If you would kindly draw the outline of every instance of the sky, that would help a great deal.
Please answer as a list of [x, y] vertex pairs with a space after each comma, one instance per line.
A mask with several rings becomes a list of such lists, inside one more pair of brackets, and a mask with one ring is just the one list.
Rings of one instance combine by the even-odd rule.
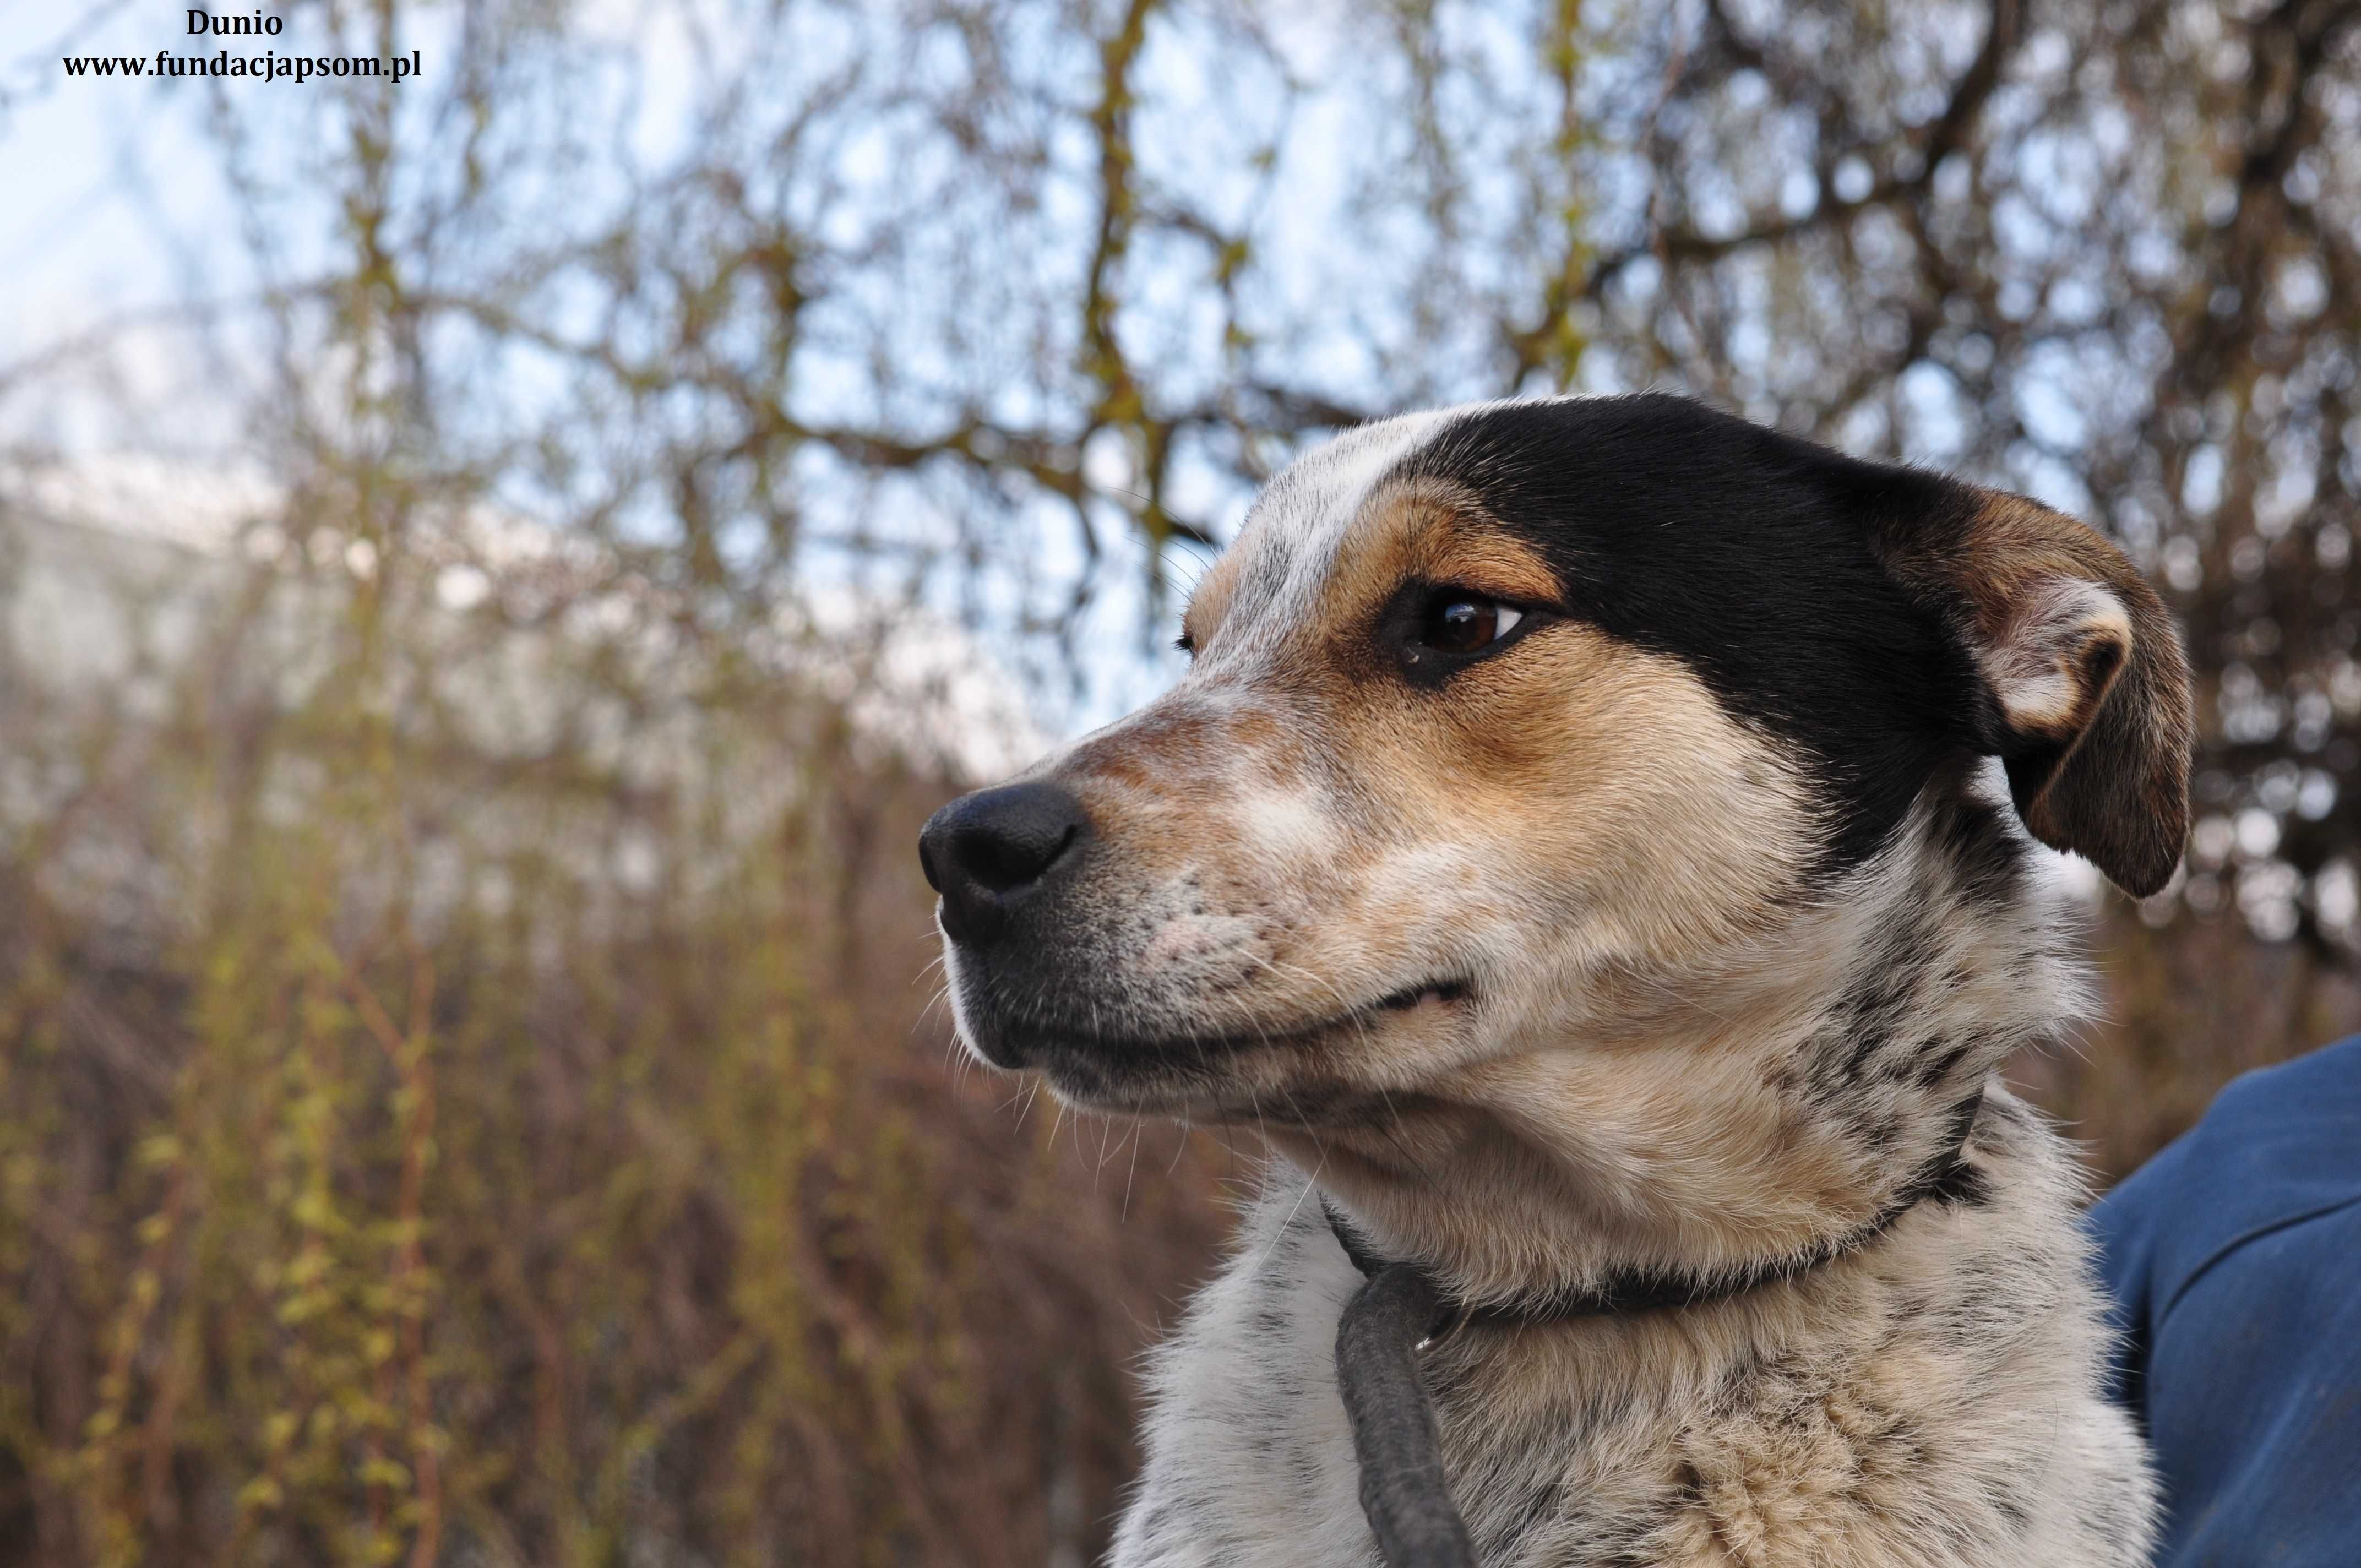
[[[69, 76], [63, 57], [281, 51], [319, 47], [292, 36], [197, 39], [187, 33], [187, 9], [150, 0], [93, 5], [68, 17], [38, 0], [0, 0], [0, 368], [39, 357], [91, 334], [115, 334], [121, 347], [109, 363], [148, 417], [126, 422], [116, 396], [45, 396], [0, 400], [0, 444], [23, 444], [144, 475], [179, 474], [210, 492], [197, 477], [236, 444], [236, 433], [221, 422], [221, 400], [205, 396], [205, 367], [190, 364], [171, 336], [140, 332], [138, 322], [190, 298], [215, 297], [247, 275], [217, 149], [203, 138], [203, 95], [190, 83]], [[624, 0], [596, 0], [575, 17], [577, 31], [628, 33], [643, 71], [637, 143], [653, 162], [686, 130], [693, 67], [688, 44], [660, 13], [653, 26]], [[1138, 638], [1129, 638], [1110, 681], [1081, 706], [1047, 708], [1052, 734], [1101, 721], [1163, 681], [1162, 660], [1137, 656]], [[1004, 770], [1021, 762], [1006, 745], [1038, 751], [1041, 731], [1006, 718], [1016, 677], [1003, 669], [986, 675], [1005, 690], [981, 693], [973, 671], [960, 674], [1007, 744], [983, 750]], [[431, 94], [456, 49], [457, 6], [429, 12], [417, 43], [426, 69], [420, 91]], [[950, 631], [940, 616], [916, 616], [910, 657], [932, 668]], [[170, 540], [190, 532], [169, 517], [133, 519], [116, 505], [101, 522]], [[311, 82], [230, 82], [230, 93], [299, 93], [318, 91]], [[167, 507], [185, 485], [148, 483], [142, 508]], [[247, 465], [224, 457], [219, 472], [251, 481]], [[984, 673], [994, 666], [969, 644], [963, 658]], [[1138, 596], [1118, 595], [1118, 613], [1139, 614]], [[165, 466], [125, 452], [172, 454]]]
[[[60, 17], [60, 8], [33, 0], [0, 0], [0, 186], [7, 215], [0, 237], [0, 360], [10, 363], [133, 311], [169, 301], [188, 264], [191, 240], [202, 246], [206, 213], [220, 195], [211, 161], [187, 150], [186, 93], [147, 82], [67, 81], [60, 58], [67, 50], [179, 48], [186, 14], [148, 0]], [[104, 437], [98, 430], [42, 432], [77, 443]]]
[[[233, 400], [213, 395], [217, 367], [192, 362], [181, 337], [139, 326], [187, 299], [231, 299], [253, 279], [219, 151], [205, 128], [205, 91], [194, 82], [68, 75], [62, 57], [284, 52], [322, 48], [299, 16], [277, 38], [192, 38], [185, 7], [155, 0], [107, 0], [66, 15], [40, 0], [0, 0], [0, 373], [97, 334], [112, 339], [106, 386], [85, 375], [47, 379], [35, 396], [0, 394], [0, 445], [27, 444], [79, 458], [136, 448], [200, 464], [237, 445]], [[1038, 692], [1036, 706], [1049, 733], [1078, 733], [1110, 719], [1167, 684], [1179, 667], [1159, 634], [1138, 631], [1149, 616], [1146, 557], [1127, 535], [1109, 540], [1115, 557], [1088, 634], [1108, 652], [1089, 662], [1081, 692]], [[633, 144], [653, 168], [690, 129], [697, 61], [670, 9], [622, 0], [590, 0], [569, 16], [572, 35], [627, 38], [640, 73]], [[425, 6], [413, 13], [426, 74], [414, 91], [428, 100], [462, 54], [463, 6]], [[1069, 525], [1044, 526], [1038, 566], [1051, 578], [1083, 567]], [[273, 81], [225, 82], [229, 93], [282, 95], [292, 111], [317, 83]], [[1233, 525], [1246, 498], [1228, 496], [1214, 508]], [[823, 585], [835, 568], [817, 555], [807, 569]], [[1093, 472], [1106, 477], [1113, 453], [1093, 449]]]

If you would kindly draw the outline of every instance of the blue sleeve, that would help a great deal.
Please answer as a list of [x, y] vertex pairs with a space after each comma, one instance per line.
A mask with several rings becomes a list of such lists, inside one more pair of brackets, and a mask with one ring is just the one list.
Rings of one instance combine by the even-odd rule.
[[2091, 1214], [2123, 1335], [2115, 1367], [2116, 1393], [2141, 1420], [2156, 1448], [2169, 1513], [2158, 1568], [2222, 1564], [2351, 1568], [2361, 1563], [2361, 1036], [2280, 1067], [2246, 1075], [2225, 1089], [2198, 1125], [2098, 1204]]

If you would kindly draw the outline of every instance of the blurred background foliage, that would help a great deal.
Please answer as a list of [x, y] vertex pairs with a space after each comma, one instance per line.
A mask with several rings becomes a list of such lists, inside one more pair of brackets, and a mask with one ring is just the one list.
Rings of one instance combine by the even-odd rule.
[[2123, 542], [2185, 620], [2201, 686], [2200, 817], [2185, 874], [2156, 900], [2095, 904], [2109, 1013], [2073, 1050], [2016, 1069], [2116, 1176], [2188, 1123], [2223, 1079], [2361, 1024], [2360, 600], [2350, 582], [2361, 465], [2361, 49], [2351, 6], [2317, 0], [1262, 4], [1255, 0], [297, 1], [272, 48], [428, 58], [423, 82], [62, 83], [60, 50], [178, 47], [179, 11], [102, 6], [0, 73], [0, 159], [19, 159], [45, 94], [102, 93], [171, 149], [130, 170], [179, 282], [169, 300], [104, 319], [17, 330], [0, 391], [0, 1559], [30, 1563], [1082, 1563], [1096, 1555], [1130, 1458], [1131, 1361], [1202, 1268], [1254, 1152], [1197, 1134], [1083, 1124], [957, 1067], [931, 998], [929, 905], [909, 847], [933, 804], [1157, 687], [1176, 597], [1262, 479], [1304, 443], [1366, 416], [1462, 397], [1670, 386], [1858, 452], [1943, 465], [2072, 509]]

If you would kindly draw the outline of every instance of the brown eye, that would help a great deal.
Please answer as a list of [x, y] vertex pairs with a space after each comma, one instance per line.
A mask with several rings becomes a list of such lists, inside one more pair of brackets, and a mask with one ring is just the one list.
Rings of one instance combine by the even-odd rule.
[[1506, 635], [1523, 619], [1523, 612], [1498, 601], [1468, 596], [1448, 595], [1438, 598], [1424, 617], [1416, 635], [1422, 645], [1438, 652], [1460, 654], [1476, 652]]

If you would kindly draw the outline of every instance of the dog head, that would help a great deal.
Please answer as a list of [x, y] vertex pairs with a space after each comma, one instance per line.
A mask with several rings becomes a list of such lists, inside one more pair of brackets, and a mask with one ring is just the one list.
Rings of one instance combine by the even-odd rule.
[[[2158, 599], [2112, 545], [2055, 511], [1931, 474], [1852, 460], [1669, 396], [1501, 403], [1410, 416], [1351, 431], [1280, 474], [1195, 593], [1183, 623], [1193, 668], [1170, 694], [1008, 784], [953, 802], [925, 830], [961, 1037], [990, 1063], [1038, 1069], [1060, 1095], [1093, 1109], [1258, 1124], [1397, 1231], [1421, 1231], [1419, 1188], [1457, 1170], [1494, 1206], [1567, 1204], [1679, 1261], [1724, 1260], [1766, 1232], [1802, 1237], [1872, 1209], [1941, 1140], [2010, 1037], [2008, 1017], [2055, 1026], [2021, 999], [2050, 935], [2021, 913], [2027, 837], [2082, 855], [2136, 894], [2170, 877], [2187, 825], [2190, 706], [2180, 643]], [[1973, 1047], [1863, 1014], [1924, 1012], [1931, 988], [1987, 1019]], [[1886, 1088], [1832, 1091], [1831, 1052]], [[1727, 1208], [1728, 1223], [1668, 1222], [1695, 1205]], [[1908, 996], [1872, 970], [1908, 968]]]

